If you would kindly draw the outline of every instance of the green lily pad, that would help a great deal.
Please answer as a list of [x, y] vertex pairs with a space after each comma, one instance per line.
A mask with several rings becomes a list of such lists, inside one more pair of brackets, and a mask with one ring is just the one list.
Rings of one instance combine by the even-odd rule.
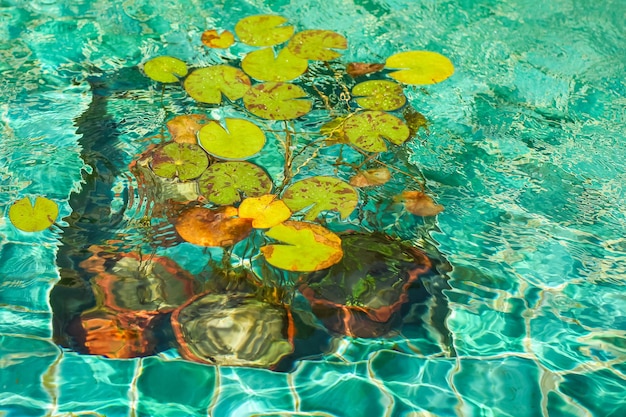
[[226, 129], [216, 121], [211, 121], [199, 130], [198, 136], [201, 146], [209, 153], [219, 158], [226, 159], [246, 159], [258, 153], [263, 147], [266, 141], [265, 133], [255, 124], [247, 120], [232, 118], [225, 119]]
[[285, 120], [294, 119], [302, 116], [310, 111], [312, 104], [310, 100], [303, 99], [306, 95], [305, 91], [298, 86], [290, 83], [272, 82], [268, 82], [256, 85], [248, 90], [243, 97], [245, 107], [253, 114], [264, 119], [277, 120]]
[[308, 61], [292, 54], [288, 49], [283, 48], [276, 57], [272, 48], [266, 48], [248, 53], [241, 63], [242, 68], [247, 74], [256, 79], [264, 81], [275, 81], [275, 82], [292, 80], [303, 74], [308, 69]]
[[248, 197], [257, 197], [269, 193], [273, 185], [272, 181], [263, 169], [253, 163], [236, 161], [234, 162], [222, 162], [211, 165], [202, 175], [198, 180], [200, 192], [206, 199], [215, 204], [222, 205], [229, 205], [241, 201], [241, 193]]
[[333, 49], [347, 49], [347, 41], [345, 37], [338, 33], [327, 30], [306, 30], [295, 34], [288, 44], [288, 48], [294, 55], [307, 60], [314, 60], [329, 61], [337, 58], [342, 55]]
[[182, 181], [190, 180], [199, 177], [206, 169], [209, 165], [209, 160], [207, 154], [199, 146], [194, 144], [172, 142], [156, 149], [152, 154], [151, 170], [158, 176], [171, 179], [176, 177]]
[[381, 80], [373, 80], [360, 83], [354, 86], [351, 94], [356, 97], [356, 101], [359, 106], [365, 109], [372, 110], [391, 111], [401, 108], [406, 102], [406, 98], [404, 94], [402, 86], [393, 81]]
[[325, 269], [339, 262], [343, 255], [340, 237], [318, 224], [304, 222], [286, 221], [271, 228], [265, 232], [266, 236], [279, 241], [284, 244], [272, 244], [261, 247], [262, 252], [268, 263], [276, 267], [290, 271], [310, 272]]
[[454, 67], [451, 61], [446, 57], [436, 52], [424, 51], [409, 51], [392, 55], [386, 60], [385, 67], [389, 69], [399, 69], [399, 71], [391, 72], [389, 76], [405, 84], [422, 85], [434, 84], [442, 81], [451, 76], [454, 72]]
[[188, 94], [198, 102], [213, 104], [220, 104], [222, 101], [222, 95], [226, 96], [229, 100], [233, 101], [239, 99], [249, 90], [251, 83], [249, 77], [242, 71], [237, 68], [226, 65], [216, 65], [211, 67], [201, 68], [194, 71], [185, 79], [184, 87]]
[[13, 203], [9, 210], [9, 218], [11, 222], [16, 228], [26, 232], [37, 232], [45, 230], [54, 224], [59, 213], [58, 205], [53, 201], [44, 197], [36, 197], [33, 205], [29, 197], [25, 197]]
[[170, 83], [179, 81], [179, 78], [186, 76], [188, 72], [187, 66], [182, 60], [168, 56], [159, 56], [161, 57], [156, 57], [146, 62], [143, 68], [145, 74], [150, 78], [156, 81], [164, 83]]
[[364, 111], [346, 119], [343, 125], [343, 131], [348, 141], [358, 147], [369, 152], [382, 152], [387, 150], [384, 138], [397, 145], [404, 143], [409, 137], [410, 133], [409, 129], [405, 123], [400, 119], [390, 114], [380, 111]]
[[248, 45], [261, 47], [266, 46], [271, 46], [285, 42], [291, 37], [294, 31], [294, 26], [282, 26], [288, 20], [282, 16], [270, 15], [256, 15], [246, 17], [240, 20], [235, 27], [235, 31], [240, 41]]
[[338, 211], [342, 219], [344, 219], [349, 216], [357, 206], [358, 202], [358, 193], [351, 185], [337, 178], [326, 176], [316, 176], [297, 181], [287, 188], [282, 197], [283, 202], [294, 212], [308, 209], [304, 217], [305, 220], [312, 221], [316, 219], [322, 211]]

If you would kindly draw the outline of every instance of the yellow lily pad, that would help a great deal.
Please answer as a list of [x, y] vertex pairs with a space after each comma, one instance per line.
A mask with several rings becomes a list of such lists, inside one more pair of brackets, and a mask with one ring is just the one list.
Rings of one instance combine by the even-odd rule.
[[304, 217], [305, 220], [312, 221], [316, 219], [322, 211], [338, 211], [342, 219], [344, 219], [349, 216], [357, 206], [358, 202], [358, 193], [352, 186], [345, 182], [334, 177], [324, 176], [315, 176], [298, 181], [289, 186], [283, 194], [282, 198], [286, 205], [294, 212], [306, 209], [308, 210]]
[[202, 175], [198, 180], [199, 188], [200, 192], [206, 199], [215, 204], [222, 205], [229, 205], [239, 202], [242, 198], [242, 194], [248, 197], [256, 197], [267, 194], [271, 191], [273, 184], [270, 178], [263, 169], [256, 165], [248, 162], [232, 161], [234, 162], [222, 162], [211, 165]]
[[258, 84], [249, 89], [243, 97], [243, 101], [246, 108], [253, 114], [259, 117], [272, 120], [285, 120], [294, 119], [302, 116], [310, 111], [312, 104], [310, 100], [303, 99], [306, 95], [305, 91], [300, 87], [294, 84], [277, 82], [268, 82], [266, 83]]
[[303, 74], [308, 69], [308, 61], [292, 54], [288, 49], [283, 48], [276, 57], [272, 48], [266, 48], [248, 53], [241, 63], [242, 69], [250, 76], [256, 79], [264, 81], [287, 81], [292, 80]]
[[143, 69], [144, 73], [150, 78], [156, 81], [164, 83], [170, 83], [179, 81], [179, 78], [186, 76], [188, 72], [187, 66], [182, 60], [169, 56], [160, 56], [149, 60], [144, 64]]
[[454, 72], [454, 67], [451, 61], [446, 57], [438, 53], [429, 51], [409, 51], [392, 55], [386, 60], [385, 67], [389, 69], [400, 69], [387, 75], [405, 84], [420, 85], [426, 85], [440, 82], [450, 77]]
[[213, 104], [220, 104], [222, 101], [222, 95], [226, 96], [229, 100], [233, 101], [241, 98], [250, 88], [251, 83], [249, 77], [242, 71], [237, 68], [226, 65], [217, 65], [195, 70], [187, 77], [184, 83], [184, 87], [188, 94], [198, 102]]
[[343, 251], [341, 245], [341, 239], [334, 233], [318, 224], [293, 221], [287, 221], [269, 229], [265, 234], [269, 238], [276, 240], [284, 244], [272, 244], [261, 247], [261, 251], [268, 263], [278, 268], [290, 271], [309, 272], [327, 268], [339, 262], [343, 256]]
[[201, 146], [210, 154], [222, 159], [228, 159], [239, 160], [246, 159], [258, 153], [263, 147], [266, 141], [265, 133], [255, 124], [245, 119], [231, 118], [225, 119], [226, 129], [216, 121], [212, 121], [200, 129], [198, 136]]
[[240, 41], [248, 45], [260, 47], [271, 46], [285, 42], [291, 37], [294, 31], [294, 26], [283, 26], [287, 21], [285, 17], [274, 15], [254, 15], [242, 19], [235, 25], [235, 31]]
[[29, 197], [25, 197], [13, 203], [9, 210], [9, 218], [11, 222], [16, 228], [26, 232], [37, 232], [45, 230], [54, 224], [59, 213], [58, 205], [53, 201], [44, 197], [36, 197], [33, 205]]
[[230, 47], [234, 42], [234, 35], [228, 30], [224, 31], [220, 34], [218, 34], [217, 30], [208, 30], [202, 33], [201, 42], [206, 46], [212, 48], [220, 49], [224, 49]]
[[329, 30], [307, 30], [296, 33], [290, 41], [287, 48], [295, 55], [301, 58], [309, 60], [314, 60], [329, 61], [338, 58], [342, 54], [332, 49], [340, 49], [342, 50], [347, 48], [347, 40], [343, 35]]
[[343, 131], [348, 141], [358, 147], [369, 152], [382, 152], [388, 150], [383, 138], [397, 145], [404, 143], [409, 137], [410, 133], [409, 129], [405, 123], [400, 119], [390, 114], [380, 111], [364, 111], [346, 119], [343, 125]]
[[239, 207], [239, 217], [245, 219], [252, 219], [252, 227], [259, 229], [270, 228], [288, 220], [292, 213], [284, 202], [277, 199], [277, 195], [268, 194], [258, 197], [249, 197], [242, 201]]
[[372, 80], [359, 83], [353, 87], [352, 95], [358, 98], [355, 100], [360, 107], [371, 110], [392, 111], [401, 108], [407, 102], [401, 85], [395, 82], [386, 80]]

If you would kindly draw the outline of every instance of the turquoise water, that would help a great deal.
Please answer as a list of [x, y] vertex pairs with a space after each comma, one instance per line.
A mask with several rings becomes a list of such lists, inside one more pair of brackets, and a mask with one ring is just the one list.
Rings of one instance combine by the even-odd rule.
[[[254, 415], [379, 416], [626, 416], [624, 393], [626, 374], [626, 300], [623, 294], [626, 275], [626, 163], [626, 86], [623, 79], [626, 68], [626, 2], [556, 1], [458, 2], [418, 1], [224, 1], [165, 4], [143, 1], [48, 1], [31, 2], [3, 1], [0, 16], [0, 51], [2, 128], [0, 146], [0, 245], [0, 411], [9, 416], [77, 415], [134, 416], [250, 416]], [[383, 339], [334, 337], [322, 357], [299, 360], [289, 373], [242, 367], [214, 367], [181, 360], [173, 349], [142, 359], [113, 359], [79, 354], [53, 344], [50, 291], [61, 276], [56, 258], [66, 222], [38, 234], [18, 232], [7, 219], [9, 205], [23, 196], [44, 195], [60, 204], [60, 218], [71, 215], [70, 192], [81, 190], [83, 163], [80, 125], [106, 136], [106, 126], [116, 125], [117, 139], [106, 152], [120, 172], [113, 172], [117, 189], [127, 187], [126, 167], [146, 146], [141, 140], [159, 130], [168, 116], [159, 105], [159, 90], [146, 80], [124, 78], [127, 70], [157, 55], [169, 54], [200, 65], [215, 58], [200, 52], [199, 36], [206, 28], [231, 29], [241, 17], [260, 13], [281, 14], [300, 29], [321, 28], [337, 31], [350, 41], [341, 62], [379, 62], [399, 51], [425, 49], [444, 53], [455, 65], [455, 75], [442, 83], [404, 91], [413, 106], [429, 119], [429, 134], [409, 144], [408, 161], [425, 175], [429, 191], [446, 210], [425, 223], [392, 211], [379, 217], [404, 238], [429, 241], [450, 264], [447, 324], [457, 355], [450, 355], [432, 333], [415, 326]], [[85, 123], [93, 104], [90, 80], [94, 77], [123, 83], [108, 105], [107, 119]], [[177, 246], [166, 251], [168, 255], [193, 258], [192, 248]], [[195, 263], [182, 260], [193, 273]]]

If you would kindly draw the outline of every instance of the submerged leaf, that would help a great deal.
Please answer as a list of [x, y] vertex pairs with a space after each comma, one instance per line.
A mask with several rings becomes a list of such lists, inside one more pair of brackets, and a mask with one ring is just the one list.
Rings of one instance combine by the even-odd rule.
[[247, 74], [256, 79], [264, 81], [288, 81], [296, 78], [304, 73], [307, 69], [308, 65], [308, 61], [294, 55], [286, 48], [282, 49], [276, 57], [272, 48], [266, 48], [248, 53], [241, 63], [241, 67]]
[[262, 168], [254, 164], [247, 162], [220, 162], [210, 166], [198, 180], [200, 192], [207, 199], [214, 204], [223, 205], [227, 205], [240, 202], [242, 193], [249, 197], [256, 197], [267, 194], [271, 191], [273, 184], [269, 177]]
[[409, 51], [392, 55], [386, 60], [385, 67], [389, 69], [399, 69], [399, 71], [391, 72], [389, 76], [405, 84], [422, 85], [432, 84], [440, 82], [448, 78], [454, 73], [454, 67], [451, 61], [446, 57], [436, 52], [424, 51]]
[[177, 116], [167, 122], [167, 128], [174, 142], [180, 143], [197, 144], [198, 141], [197, 136], [198, 131], [211, 120], [207, 116], [199, 114], [190, 114], [184, 115]]
[[315, 176], [298, 181], [289, 186], [282, 196], [284, 202], [294, 212], [309, 208], [304, 219], [310, 221], [314, 220], [319, 216], [322, 211], [337, 211], [343, 219], [349, 216], [357, 206], [358, 202], [358, 193], [351, 185], [337, 178], [325, 176]]
[[284, 17], [273, 15], [256, 15], [246, 17], [240, 20], [235, 27], [235, 31], [241, 42], [249, 45], [262, 47], [267, 46], [271, 46], [285, 42], [291, 37], [294, 31], [294, 26], [282, 26], [288, 21]]
[[213, 121], [202, 128], [198, 135], [201, 146], [209, 153], [219, 158], [226, 159], [246, 159], [258, 153], [263, 147], [266, 141], [265, 134], [256, 124], [244, 119], [225, 118], [226, 129], [216, 121]]
[[206, 46], [211, 48], [224, 49], [230, 47], [234, 42], [234, 35], [228, 30], [224, 31], [220, 34], [218, 34], [217, 30], [208, 30], [203, 32], [201, 38], [201, 42]]
[[171, 142], [154, 150], [152, 154], [151, 170], [158, 176], [171, 179], [176, 177], [182, 181], [193, 179], [198, 177], [205, 171], [209, 164], [208, 156], [198, 145], [192, 144]]
[[329, 30], [307, 30], [296, 33], [290, 41], [287, 48], [295, 55], [301, 58], [309, 60], [315, 60], [328, 61], [339, 57], [342, 54], [331, 49], [347, 49], [347, 40], [343, 35]]
[[340, 116], [324, 124], [320, 129], [320, 134], [326, 136], [328, 141], [330, 145], [340, 143], [350, 143], [347, 139], [343, 130], [343, 125], [347, 117]]
[[385, 166], [380, 168], [372, 169], [361, 171], [351, 178], [349, 183], [353, 186], [358, 187], [363, 187], [376, 186], [384, 184], [391, 179], [391, 172]]
[[175, 220], [175, 229], [182, 239], [190, 243], [202, 246], [215, 247], [221, 247], [233, 245], [247, 237], [252, 229], [251, 221], [247, 219], [236, 218], [237, 209], [230, 206], [214, 209], [210, 209], [202, 207], [193, 207], [182, 212]]
[[26, 232], [37, 232], [45, 230], [54, 224], [59, 213], [58, 205], [53, 201], [44, 197], [36, 197], [33, 205], [29, 197], [25, 197], [13, 203], [9, 210], [9, 218], [11, 222], [16, 228]]
[[415, 137], [420, 128], [424, 128], [426, 131], [426, 133], [429, 133], [428, 122], [425, 116], [415, 110], [411, 106], [407, 106], [403, 111], [403, 115], [406, 123], [409, 128], [411, 138]]
[[252, 220], [252, 227], [260, 229], [273, 227], [287, 220], [291, 216], [291, 212], [287, 206], [283, 201], [277, 199], [276, 195], [269, 194], [258, 197], [250, 197], [243, 200], [239, 207], [239, 217]]
[[343, 125], [343, 131], [347, 139], [356, 146], [368, 152], [382, 152], [387, 150], [383, 137], [396, 145], [400, 145], [408, 139], [410, 133], [408, 128], [402, 120], [390, 114], [380, 111], [364, 111], [346, 119]]
[[170, 83], [179, 81], [179, 78], [186, 76], [188, 72], [186, 64], [182, 60], [168, 56], [160, 56], [149, 60], [144, 65], [143, 69], [145, 74], [150, 78], [156, 81], [164, 83]]
[[194, 71], [187, 77], [184, 83], [184, 87], [188, 94], [197, 101], [212, 104], [220, 104], [222, 100], [222, 94], [232, 101], [236, 100], [242, 97], [250, 87], [251, 83], [247, 75], [242, 71], [237, 68], [226, 65], [216, 65], [211, 67], [201, 68]]
[[346, 71], [351, 77], [355, 78], [359, 76], [366, 75], [372, 73], [377, 72], [383, 69], [385, 65], [381, 63], [360, 63], [357, 62], [353, 63], [349, 63], [346, 67]]
[[406, 102], [406, 98], [404, 94], [402, 86], [392, 81], [382, 80], [372, 80], [363, 82], [355, 85], [352, 91], [352, 95], [356, 97], [356, 101], [358, 105], [365, 109], [374, 110], [391, 111], [401, 108]]
[[420, 216], [435, 216], [444, 210], [444, 207], [435, 203], [431, 197], [420, 191], [404, 191], [401, 195], [401, 199], [403, 200], [406, 210], [413, 214]]
[[243, 99], [245, 107], [253, 114], [259, 117], [272, 120], [285, 120], [294, 119], [302, 116], [310, 111], [312, 104], [310, 100], [303, 99], [306, 95], [305, 91], [300, 87], [294, 84], [277, 82], [269, 82], [258, 84], [248, 90]]
[[276, 267], [290, 271], [314, 271], [328, 268], [341, 260], [343, 253], [341, 246], [341, 240], [338, 236], [322, 226], [311, 223], [291, 221], [288, 221], [273, 227], [266, 232], [266, 236], [284, 243], [285, 244], [272, 244], [261, 247], [262, 252], [268, 263]]

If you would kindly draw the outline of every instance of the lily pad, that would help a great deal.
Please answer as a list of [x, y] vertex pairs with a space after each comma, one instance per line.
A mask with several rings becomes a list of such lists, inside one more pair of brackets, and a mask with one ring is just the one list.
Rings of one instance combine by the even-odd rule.
[[199, 114], [188, 114], [177, 116], [167, 122], [167, 128], [174, 142], [180, 143], [197, 144], [198, 141], [197, 136], [198, 131], [211, 120], [207, 116]]
[[268, 82], [256, 85], [248, 90], [243, 97], [245, 107], [253, 114], [264, 119], [277, 120], [285, 120], [294, 119], [302, 116], [310, 111], [312, 104], [310, 100], [303, 99], [306, 95], [305, 91], [300, 87], [294, 84], [277, 82]]
[[250, 197], [243, 200], [239, 207], [239, 217], [248, 219], [252, 219], [252, 227], [259, 229], [268, 228], [275, 226], [287, 220], [292, 214], [290, 210], [284, 202], [277, 199], [277, 195], [268, 194], [258, 197]]
[[343, 219], [349, 216], [357, 206], [358, 202], [358, 193], [351, 185], [337, 178], [326, 176], [315, 176], [298, 181], [287, 188], [282, 197], [286, 205], [294, 212], [307, 209], [304, 219], [309, 221], [313, 221], [319, 216], [322, 211], [337, 211]]
[[213, 247], [221, 247], [230, 246], [242, 240], [247, 237], [252, 229], [251, 221], [248, 219], [243, 219], [236, 217], [237, 213], [237, 209], [230, 206], [214, 209], [210, 209], [202, 207], [192, 207], [182, 212], [175, 221], [175, 229], [182, 239], [190, 243], [202, 246]]
[[185, 79], [184, 87], [188, 94], [198, 102], [213, 104], [220, 104], [222, 101], [222, 95], [226, 96], [229, 100], [233, 101], [239, 99], [249, 90], [251, 83], [249, 77], [242, 71], [237, 68], [226, 65], [216, 65], [211, 67], [201, 68], [194, 71]]
[[350, 63], [346, 66], [346, 71], [350, 76], [354, 78], [372, 73], [377, 72], [383, 69], [385, 65], [380, 63], [367, 63], [356, 62]]
[[201, 37], [201, 42], [206, 46], [211, 48], [224, 49], [230, 47], [234, 42], [234, 35], [228, 30], [224, 31], [220, 34], [218, 34], [217, 30], [208, 30], [204, 32]]
[[266, 48], [248, 53], [241, 63], [242, 69], [250, 76], [256, 79], [264, 81], [287, 81], [292, 80], [303, 74], [308, 69], [308, 61], [294, 55], [286, 48], [282, 49], [276, 57], [272, 48]]
[[349, 184], [356, 187], [365, 187], [376, 186], [384, 184], [391, 179], [391, 173], [386, 167], [377, 168], [361, 171], [351, 178]]
[[346, 119], [343, 125], [343, 131], [349, 142], [362, 149], [369, 152], [382, 152], [388, 150], [383, 138], [384, 138], [397, 145], [404, 143], [409, 137], [410, 133], [409, 129], [402, 120], [390, 114], [380, 111], [364, 111]]
[[314, 60], [329, 61], [338, 58], [342, 54], [332, 49], [340, 49], [342, 50], [347, 48], [347, 40], [343, 35], [329, 30], [307, 30], [296, 33], [290, 41], [287, 48], [295, 55], [301, 58], [309, 60]]
[[190, 180], [198, 177], [205, 171], [209, 164], [209, 160], [207, 154], [198, 145], [192, 144], [172, 142], [156, 149], [152, 154], [151, 170], [158, 176], [171, 179], [176, 177], [182, 181]]
[[143, 68], [145, 74], [150, 78], [156, 81], [164, 83], [171, 83], [179, 81], [179, 78], [186, 76], [188, 72], [187, 66], [182, 60], [168, 56], [159, 56], [161, 57], [156, 57], [146, 62]]
[[204, 126], [199, 132], [198, 136], [201, 146], [209, 153], [219, 158], [226, 159], [246, 159], [258, 153], [263, 147], [266, 141], [265, 133], [255, 124], [245, 119], [225, 118], [226, 129], [216, 121], [213, 121]]
[[405, 84], [420, 85], [426, 85], [440, 82], [450, 77], [454, 72], [454, 67], [451, 61], [446, 57], [438, 53], [429, 51], [409, 51], [392, 55], [386, 60], [385, 67], [389, 69], [399, 69], [399, 71], [391, 72], [389, 76]]
[[249, 45], [258, 47], [271, 46], [285, 42], [291, 37], [294, 31], [294, 26], [283, 26], [288, 21], [284, 17], [273, 15], [254, 15], [242, 19], [235, 25], [235, 31], [241, 42]]
[[46, 229], [53, 225], [57, 218], [59, 213], [58, 205], [53, 201], [44, 197], [36, 197], [33, 205], [29, 197], [25, 197], [13, 203], [9, 210], [9, 218], [11, 222], [16, 228], [26, 232], [38, 232]]
[[237, 162], [222, 162], [211, 165], [202, 175], [198, 180], [200, 192], [207, 199], [214, 204], [223, 205], [233, 204], [241, 201], [241, 194], [245, 194], [248, 197], [256, 197], [267, 194], [271, 191], [273, 184], [269, 177], [262, 168], [254, 164], [247, 162]]
[[435, 216], [444, 210], [443, 206], [435, 203], [431, 197], [420, 191], [405, 191], [401, 194], [400, 198], [404, 203], [406, 210], [413, 214], [420, 216]]
[[356, 101], [359, 106], [365, 109], [387, 111], [391, 111], [401, 108], [406, 102], [406, 98], [404, 94], [402, 86], [393, 81], [381, 80], [364, 81], [356, 85], [352, 91], [352, 95], [356, 97]]
[[341, 246], [341, 239], [334, 233], [318, 224], [303, 222], [287, 221], [268, 230], [265, 235], [270, 238], [281, 242], [284, 244], [272, 244], [261, 247], [261, 251], [268, 263], [276, 267], [290, 271], [310, 272], [328, 268], [341, 260], [343, 253]]

